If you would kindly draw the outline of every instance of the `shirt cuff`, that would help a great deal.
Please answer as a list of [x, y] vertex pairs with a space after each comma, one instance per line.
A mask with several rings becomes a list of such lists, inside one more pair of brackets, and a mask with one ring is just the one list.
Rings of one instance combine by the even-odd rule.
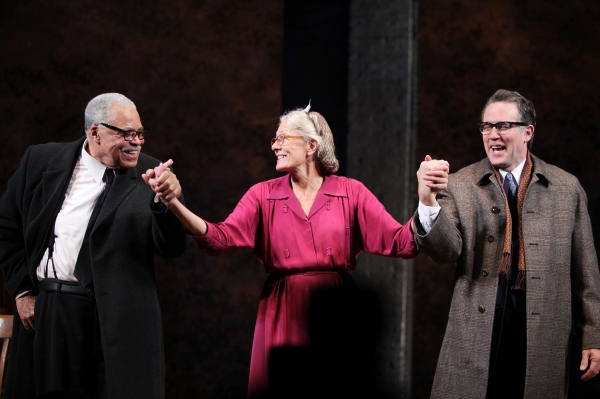
[[24, 291], [18, 294], [15, 298], [16, 299], [18, 299], [30, 293], [30, 290], [25, 290], [27, 291]]
[[428, 206], [424, 205], [420, 200], [419, 202], [418, 209], [419, 221], [423, 230], [425, 234], [429, 233], [433, 227], [441, 209], [440, 205], [434, 206]]

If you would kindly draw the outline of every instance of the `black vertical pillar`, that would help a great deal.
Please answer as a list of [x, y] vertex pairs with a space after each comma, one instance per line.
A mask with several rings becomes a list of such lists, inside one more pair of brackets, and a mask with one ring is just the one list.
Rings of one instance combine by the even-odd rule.
[[[348, 104], [348, 176], [362, 181], [380, 200], [391, 214], [401, 223], [405, 223], [417, 207], [415, 174], [416, 170], [415, 150], [416, 138], [416, 30], [417, 0], [351, 0], [350, 16]], [[379, 347], [379, 373], [385, 388], [399, 398], [411, 398], [412, 342], [413, 265], [411, 261], [378, 257], [362, 254], [355, 275], [358, 284], [370, 285], [380, 296], [383, 304], [385, 324]]]
[[311, 99], [313, 108], [325, 117], [331, 128], [335, 139], [336, 151], [340, 164], [338, 175], [344, 175], [346, 170], [347, 97], [348, 55], [348, 22], [349, 0], [286, 0], [284, 12], [284, 50], [282, 86], [282, 105], [283, 111], [306, 106]]

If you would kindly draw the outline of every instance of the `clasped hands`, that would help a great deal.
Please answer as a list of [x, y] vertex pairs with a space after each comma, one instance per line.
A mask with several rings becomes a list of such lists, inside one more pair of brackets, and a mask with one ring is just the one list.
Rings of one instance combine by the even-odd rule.
[[180, 196], [182, 191], [181, 186], [176, 176], [169, 168], [174, 163], [170, 158], [167, 162], [161, 163], [153, 169], [148, 169], [142, 176], [145, 182], [150, 186], [157, 196], [159, 200], [163, 202], [168, 207]]
[[418, 188], [418, 193], [419, 199], [425, 206], [437, 206], [436, 194], [447, 188], [449, 169], [449, 163], [444, 160], [434, 160], [427, 154], [418, 171], [417, 170]]

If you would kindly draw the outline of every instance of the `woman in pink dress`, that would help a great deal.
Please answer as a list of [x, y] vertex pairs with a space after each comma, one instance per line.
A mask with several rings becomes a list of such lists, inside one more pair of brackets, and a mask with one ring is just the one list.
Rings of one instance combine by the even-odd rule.
[[[218, 255], [232, 248], [250, 247], [269, 275], [261, 293], [253, 343], [249, 379], [248, 396], [252, 398], [269, 391], [268, 362], [270, 350], [277, 347], [306, 346], [310, 344], [307, 322], [307, 313], [311, 294], [318, 289], [354, 285], [347, 271], [355, 268], [357, 255], [362, 251], [383, 256], [409, 258], [418, 255], [409, 221], [404, 225], [399, 224], [385, 209], [375, 196], [359, 181], [334, 175], [338, 168], [332, 132], [323, 116], [316, 112], [310, 112], [310, 106], [305, 109], [298, 109], [282, 115], [276, 136], [270, 143], [277, 159], [276, 171], [288, 173], [281, 177], [253, 185], [223, 223], [213, 223], [203, 220], [184, 207], [177, 199], [163, 198], [169, 209], [176, 214], [202, 250], [212, 255]], [[447, 169], [431, 173], [431, 187], [444, 188], [447, 180]], [[154, 172], [148, 171], [151, 178]]]

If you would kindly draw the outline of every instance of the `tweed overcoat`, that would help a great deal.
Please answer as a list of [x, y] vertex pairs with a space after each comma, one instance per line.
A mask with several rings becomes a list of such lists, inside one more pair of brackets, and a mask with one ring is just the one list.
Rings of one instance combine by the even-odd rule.
[[[184, 252], [190, 241], [183, 228], [174, 215], [163, 206], [151, 205], [153, 193], [140, 176], [145, 171], [158, 165], [159, 161], [141, 153], [137, 165], [115, 179], [97, 219], [90, 237], [92, 269], [106, 374], [106, 389], [109, 398], [164, 398], [164, 361], [161, 314], [157, 292], [154, 256], [174, 257]], [[31, 146], [26, 152], [18, 169], [8, 182], [7, 189], [0, 200], [0, 268], [4, 274], [8, 292], [13, 297], [25, 287], [37, 292], [36, 270], [45, 250], [55, 217], [62, 203], [63, 188], [71, 177], [74, 165], [80, 154], [85, 137], [72, 143], [53, 143]], [[8, 377], [15, 376], [16, 381], [6, 381], [10, 392], [15, 384], [33, 384], [33, 374], [24, 382], [22, 374], [32, 368], [26, 351], [32, 334], [24, 330], [16, 311], [13, 343], [18, 342], [20, 347], [13, 347]]]
[[[522, 219], [526, 267], [527, 357], [525, 399], [540, 398], [565, 398], [568, 384], [566, 368], [570, 333], [574, 326], [582, 340], [583, 349], [600, 348], [600, 277], [585, 193], [576, 178], [557, 167], [548, 164], [532, 155], [533, 169], [531, 181], [524, 200]], [[488, 158], [450, 175], [447, 189], [439, 193], [438, 200], [442, 209], [431, 231], [425, 235], [416, 234], [415, 238], [418, 244], [432, 260], [441, 263], [456, 263], [456, 280], [447, 327], [438, 361], [431, 398], [457, 398], [482, 399], [486, 397], [492, 330], [498, 281], [498, 270], [502, 254], [506, 217], [502, 188], [498, 183]]]

